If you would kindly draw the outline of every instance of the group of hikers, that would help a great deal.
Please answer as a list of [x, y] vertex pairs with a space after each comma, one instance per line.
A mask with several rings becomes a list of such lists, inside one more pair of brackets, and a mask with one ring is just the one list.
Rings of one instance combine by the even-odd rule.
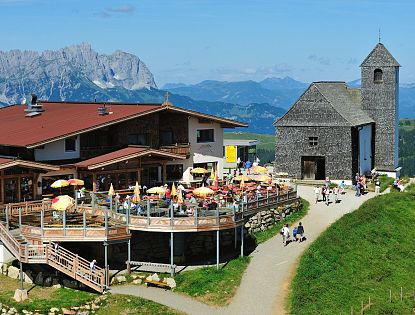
[[[321, 200], [328, 206], [330, 203], [330, 195], [333, 194], [334, 196], [334, 202], [336, 203], [340, 202], [339, 196], [345, 193], [345, 182], [343, 181], [338, 185], [334, 186], [336, 187], [331, 188], [331, 183], [328, 177], [327, 177], [323, 186], [319, 187], [320, 186], [315, 186], [314, 190], [315, 198], [315, 203], [317, 203]], [[322, 197], [320, 200], [320, 196]]]
[[[297, 241], [301, 242], [305, 240], [304, 232], [304, 228], [301, 222], [299, 222], [298, 226], [293, 228], [293, 241], [297, 242]], [[289, 224], [285, 224], [281, 230], [280, 233], [282, 236], [284, 246], [287, 246], [290, 241], [291, 243], [291, 238], [290, 231], [288, 225]]]

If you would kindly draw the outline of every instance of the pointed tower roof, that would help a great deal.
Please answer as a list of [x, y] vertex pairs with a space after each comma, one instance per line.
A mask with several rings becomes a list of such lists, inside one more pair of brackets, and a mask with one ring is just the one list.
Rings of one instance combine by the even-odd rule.
[[382, 43], [378, 43], [375, 47], [361, 64], [360, 67], [369, 66], [383, 66], [396, 67], [400, 67], [400, 65], [392, 55], [385, 47]]

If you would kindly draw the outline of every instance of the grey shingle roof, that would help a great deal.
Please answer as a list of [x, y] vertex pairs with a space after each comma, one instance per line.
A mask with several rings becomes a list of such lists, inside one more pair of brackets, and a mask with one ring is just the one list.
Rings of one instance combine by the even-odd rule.
[[362, 67], [364, 66], [383, 67], [387, 66], [396, 67], [400, 67], [400, 65], [392, 55], [386, 48], [383, 44], [380, 43], [379, 42], [362, 63], [360, 66]]
[[347, 87], [346, 82], [314, 82], [313, 85], [315, 85], [320, 92], [340, 115], [352, 126], [357, 126], [375, 122], [373, 121], [365, 111], [362, 110], [361, 101], [361, 93], [360, 89], [355, 89]]

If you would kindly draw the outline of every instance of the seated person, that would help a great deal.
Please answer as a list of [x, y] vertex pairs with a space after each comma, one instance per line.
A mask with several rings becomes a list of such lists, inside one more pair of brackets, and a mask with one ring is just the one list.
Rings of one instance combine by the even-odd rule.
[[187, 208], [186, 209], [185, 214], [189, 216], [194, 216], [194, 209], [193, 207], [189, 207]]
[[140, 215], [143, 210], [142, 206], [140, 206], [142, 205], [138, 203], [136, 207], [137, 211], [137, 215]]

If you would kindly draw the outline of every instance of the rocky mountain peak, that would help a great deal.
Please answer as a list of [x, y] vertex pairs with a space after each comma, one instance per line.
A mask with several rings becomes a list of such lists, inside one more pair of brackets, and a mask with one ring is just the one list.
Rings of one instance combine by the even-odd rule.
[[93, 97], [100, 89], [123, 88], [128, 90], [147, 89], [157, 88], [152, 74], [147, 67], [137, 56], [118, 50], [110, 55], [100, 54], [93, 49], [90, 44], [85, 42], [78, 45], [73, 45], [57, 50], [47, 50], [42, 52], [13, 50], [6, 52], [0, 51], [0, 103], [9, 104], [19, 102], [26, 94], [35, 93], [42, 99], [54, 99], [69, 100], [76, 96], [83, 95], [82, 100], [86, 97]]

